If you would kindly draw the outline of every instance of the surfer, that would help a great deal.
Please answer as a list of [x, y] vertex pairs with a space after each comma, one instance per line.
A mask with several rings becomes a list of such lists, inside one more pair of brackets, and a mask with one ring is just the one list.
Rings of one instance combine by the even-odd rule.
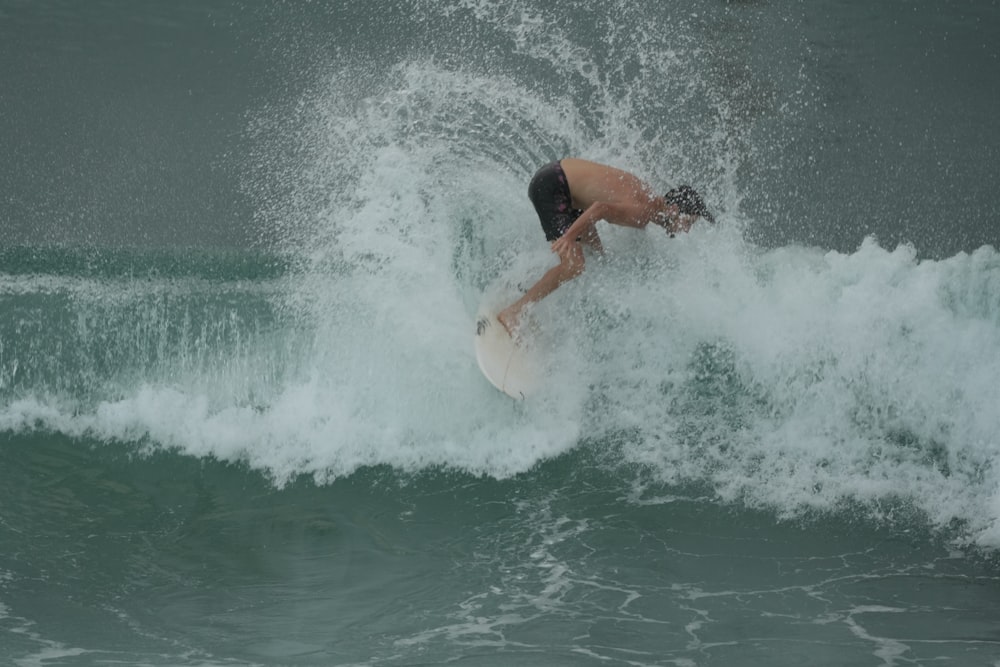
[[528, 195], [536, 210], [547, 240], [559, 258], [559, 264], [546, 272], [521, 298], [500, 312], [497, 317], [511, 335], [517, 329], [522, 309], [528, 304], [541, 300], [563, 283], [580, 275], [585, 267], [583, 244], [602, 254], [603, 247], [595, 225], [600, 220], [628, 227], [642, 228], [651, 223], [659, 225], [672, 235], [679, 232], [687, 232], [699, 217], [714, 221], [699, 194], [689, 186], [679, 186], [661, 196], [656, 194], [649, 185], [631, 173], [609, 166], [577, 158], [566, 158], [542, 167], [536, 172], [529, 185]]

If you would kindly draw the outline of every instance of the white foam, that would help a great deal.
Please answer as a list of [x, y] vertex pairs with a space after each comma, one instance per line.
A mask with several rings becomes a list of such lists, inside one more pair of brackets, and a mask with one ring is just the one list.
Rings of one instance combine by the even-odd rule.
[[[493, 390], [478, 373], [472, 353], [473, 313], [445, 273], [432, 269], [389, 296], [391, 278], [377, 276], [349, 306], [362, 316], [341, 319], [337, 306], [317, 318], [315, 346], [302, 349], [309, 375], [276, 380], [264, 405], [247, 405], [239, 382], [209, 384], [173, 374], [168, 382], [155, 379], [90, 402], [43, 394], [10, 401], [0, 409], [0, 429], [15, 433], [40, 428], [111, 441], [143, 441], [192, 455], [247, 462], [281, 482], [301, 473], [328, 480], [367, 465], [386, 464], [413, 471], [442, 465], [503, 478], [573, 448], [580, 438], [621, 440], [626, 460], [647, 465], [667, 481], [707, 481], [719, 496], [793, 515], [808, 509], [835, 510], [847, 501], [891, 508], [898, 498], [914, 504], [939, 526], [959, 518], [981, 544], [998, 545], [1000, 477], [993, 466], [1000, 430], [1000, 336], [996, 305], [968, 284], [990, 285], [1000, 267], [1000, 258], [991, 248], [941, 261], [917, 261], [911, 249], [884, 250], [870, 240], [851, 255], [797, 248], [761, 251], [724, 229], [704, 228], [674, 241], [653, 233], [607, 230], [608, 257], [540, 304], [533, 313], [549, 343], [553, 383], [538, 401], [516, 404]], [[431, 311], [407, 303], [414, 285], [433, 291]]]
[[[992, 463], [1000, 446], [1000, 260], [992, 248], [939, 261], [918, 261], [911, 248], [884, 249], [872, 240], [848, 254], [796, 247], [768, 250], [744, 243], [724, 113], [688, 136], [647, 138], [647, 128], [628, 120], [635, 98], [615, 94], [602, 77], [587, 79], [585, 62], [572, 67], [603, 94], [585, 115], [567, 96], [539, 91], [513, 77], [411, 60], [363, 87], [352, 70], [339, 71], [281, 120], [264, 118], [259, 128], [272, 128], [276, 165], [273, 180], [292, 189], [270, 210], [284, 250], [302, 261], [273, 298], [280, 316], [272, 331], [244, 342], [235, 360], [197, 355], [139, 370], [131, 368], [95, 384], [90, 397], [31, 391], [0, 406], [0, 428], [11, 431], [45, 428], [80, 437], [146, 442], [190, 455], [244, 461], [282, 482], [302, 473], [326, 480], [380, 463], [411, 471], [443, 466], [499, 477], [510, 476], [587, 441], [619, 443], [625, 463], [640, 464], [668, 482], [698, 481], [722, 498], [791, 514], [861, 503], [875, 513], [909, 501], [941, 527], [958, 518], [982, 544], [1000, 545], [1000, 475]], [[534, 168], [569, 151], [620, 164], [664, 187], [687, 177], [688, 153], [713, 156], [700, 173], [720, 221], [671, 240], [657, 228], [638, 231], [602, 226], [608, 255], [533, 309], [551, 361], [549, 387], [537, 400], [516, 406], [479, 376], [471, 347], [478, 303], [494, 282], [530, 284], [552, 260], [524, 191]], [[697, 54], [663, 54], [650, 71], [675, 72]], [[706, 87], [693, 79], [679, 83], [691, 98]]]

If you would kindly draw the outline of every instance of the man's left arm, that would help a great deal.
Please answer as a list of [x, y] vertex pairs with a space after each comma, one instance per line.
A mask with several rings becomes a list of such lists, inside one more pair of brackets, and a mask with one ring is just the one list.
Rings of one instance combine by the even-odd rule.
[[566, 251], [578, 238], [594, 229], [596, 223], [600, 220], [605, 220], [610, 223], [628, 227], [643, 228], [650, 222], [651, 218], [647, 207], [639, 205], [625, 204], [617, 204], [605, 202], [595, 202], [583, 212], [561, 237], [551, 244], [553, 251], [560, 254]]

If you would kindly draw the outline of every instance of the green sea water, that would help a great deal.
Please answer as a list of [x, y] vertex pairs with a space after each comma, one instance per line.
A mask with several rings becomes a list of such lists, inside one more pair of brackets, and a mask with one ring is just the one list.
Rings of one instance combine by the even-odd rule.
[[300, 479], [279, 490], [244, 466], [202, 461], [168, 452], [140, 455], [133, 448], [46, 434], [3, 438], [4, 659], [14, 664], [289, 664], [759, 664], [992, 664], [997, 652], [992, 619], [997, 612], [995, 560], [956, 550], [918, 525], [878, 525], [841, 516], [777, 522], [773, 515], [720, 504], [702, 490], [640, 482], [612, 461], [606, 442], [592, 443], [510, 479], [496, 480], [436, 469], [406, 476], [378, 466], [322, 486]]
[[[986, 460], [971, 470], [961, 462], [984, 454], [955, 442], [938, 443], [914, 429], [907, 435], [860, 420], [870, 439], [863, 464], [839, 456], [835, 448], [798, 451], [755, 420], [775, 410], [807, 409], [808, 404], [763, 407], [732, 347], [696, 346], [657, 386], [625, 371], [625, 385], [639, 383], [662, 402], [637, 429], [620, 399], [631, 391], [606, 375], [621, 362], [590, 361], [585, 372], [606, 380], [590, 387], [593, 417], [568, 442], [536, 428], [552, 420], [493, 392], [464, 354], [468, 370], [455, 388], [486, 408], [439, 428], [440, 415], [415, 416], [405, 403], [406, 378], [368, 376], [385, 402], [351, 404], [354, 416], [344, 416], [342, 384], [314, 373], [328, 339], [287, 306], [297, 270], [273, 256], [200, 253], [100, 253], [21, 249], [10, 253], [2, 287], [0, 455], [1, 660], [17, 665], [640, 664], [993, 664], [999, 644], [992, 625], [1000, 583], [988, 520], [952, 507], [989, 503], [992, 469]], [[827, 472], [804, 490], [794, 478], [810, 467]], [[442, 378], [427, 388], [444, 396], [456, 382]], [[379, 347], [353, 346], [350, 355], [379, 354]], [[997, 258], [990, 254], [985, 269], [996, 278]], [[844, 441], [853, 429], [846, 425], [831, 439]]]
[[[0, 0], [0, 359], [0, 664], [24, 667], [95, 665], [936, 665], [1000, 665], [1000, 468], [1000, 238], [997, 234], [997, 2], [805, 5], [791, 2], [427, 3], [64, 2]], [[538, 396], [516, 403], [494, 390], [478, 371], [471, 344], [479, 305], [509, 299], [552, 262], [524, 189], [538, 165], [574, 154], [630, 169], [660, 188], [691, 182], [703, 192], [719, 222], [677, 237], [601, 226], [607, 255], [532, 310], [546, 382]]]

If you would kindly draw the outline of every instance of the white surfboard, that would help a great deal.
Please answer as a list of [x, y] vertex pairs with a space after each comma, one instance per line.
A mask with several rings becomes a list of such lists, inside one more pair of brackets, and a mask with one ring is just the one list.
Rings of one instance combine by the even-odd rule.
[[541, 375], [541, 370], [537, 362], [537, 358], [526, 341], [515, 342], [496, 318], [495, 314], [483, 312], [477, 318], [475, 344], [477, 361], [483, 373], [490, 382], [501, 391], [518, 400], [522, 400], [528, 396], [538, 387]]

